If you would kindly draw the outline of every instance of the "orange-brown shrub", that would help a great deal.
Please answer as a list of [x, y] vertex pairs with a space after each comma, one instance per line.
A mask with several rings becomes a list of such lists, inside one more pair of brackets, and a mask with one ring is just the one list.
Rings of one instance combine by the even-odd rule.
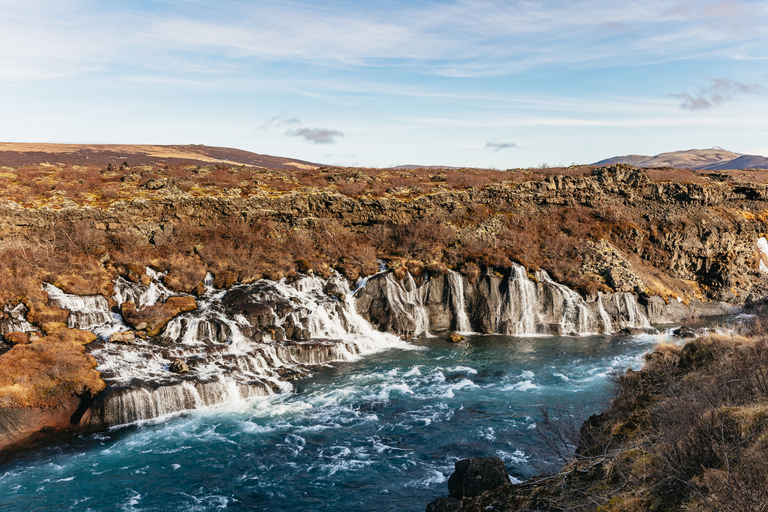
[[5, 407], [35, 407], [50, 408], [55, 407], [69, 400], [73, 395], [96, 394], [105, 389], [106, 385], [95, 368], [97, 363], [93, 356], [86, 354], [82, 344], [63, 340], [60, 336], [44, 338], [29, 344], [17, 345], [0, 357], [0, 410]]

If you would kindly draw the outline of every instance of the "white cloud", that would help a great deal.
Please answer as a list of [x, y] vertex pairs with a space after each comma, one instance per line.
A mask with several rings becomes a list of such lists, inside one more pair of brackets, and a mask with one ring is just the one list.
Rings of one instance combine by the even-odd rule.
[[686, 110], [694, 111], [699, 110], [710, 110], [713, 108], [720, 107], [732, 100], [734, 96], [751, 95], [764, 95], [768, 90], [764, 87], [758, 84], [746, 84], [727, 78], [712, 78], [709, 85], [704, 87], [699, 86], [699, 91], [695, 96], [688, 93], [669, 93], [668, 97], [680, 100], [680, 108]]
[[331, 130], [323, 128], [301, 128], [299, 129], [289, 130], [285, 133], [288, 136], [305, 138], [304, 139], [315, 144], [331, 144], [335, 143], [337, 137], [343, 137], [344, 135], [340, 130]]
[[738, 54], [742, 59], [767, 57], [768, 9], [763, 2], [683, 2], [672, 8], [663, 0], [634, 3], [583, 0], [574, 2], [502, 3], [485, 0], [458, 0], [442, 3], [413, 4], [387, 9], [341, 5], [294, 2], [258, 2], [222, 1], [213, 9], [203, 3], [174, 1], [162, 3], [163, 11], [109, 10], [94, 0], [57, 3], [46, 0], [39, 2], [1, 2], [4, 12], [0, 27], [0, 44], [15, 51], [5, 51], [0, 58], [0, 74], [31, 78], [103, 69], [113, 65], [130, 65], [163, 72], [175, 70], [239, 72], [254, 65], [250, 59], [344, 66], [399, 66], [419, 72], [451, 76], [499, 75], [542, 66], [632, 64], [706, 56]]
[[487, 149], [491, 149], [497, 152], [505, 149], [520, 148], [517, 144], [509, 142], [500, 142], [495, 140], [493, 141], [487, 141], [485, 147]]

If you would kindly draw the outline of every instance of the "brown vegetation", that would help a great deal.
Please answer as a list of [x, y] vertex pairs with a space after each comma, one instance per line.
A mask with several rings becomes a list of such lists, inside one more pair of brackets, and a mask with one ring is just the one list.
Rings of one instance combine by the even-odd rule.
[[0, 414], [4, 407], [18, 408], [23, 407], [54, 408], [67, 401], [74, 395], [82, 396], [86, 393], [93, 395], [105, 389], [106, 385], [96, 370], [96, 360], [85, 352], [84, 345], [94, 340], [96, 336], [85, 331], [69, 330], [65, 329], [54, 335], [42, 338], [27, 344], [18, 344], [0, 358]]

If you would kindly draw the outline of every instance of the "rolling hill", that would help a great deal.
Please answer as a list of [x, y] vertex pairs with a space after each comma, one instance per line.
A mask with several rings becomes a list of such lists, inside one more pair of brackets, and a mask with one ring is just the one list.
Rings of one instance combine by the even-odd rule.
[[258, 154], [238, 149], [197, 145], [141, 145], [119, 144], [62, 144], [40, 143], [0, 143], [0, 166], [16, 166], [48, 164], [87, 165], [119, 165], [126, 160], [132, 165], [170, 165], [184, 163], [199, 165], [208, 165], [218, 163], [253, 166], [274, 169], [310, 169], [319, 167], [318, 164], [294, 159]]
[[591, 165], [609, 165], [617, 163], [624, 163], [639, 167], [651, 168], [656, 167], [670, 167], [700, 170], [763, 169], [768, 169], [768, 158], [757, 155], [744, 155], [722, 149], [718, 147], [707, 149], [696, 149], [663, 153], [655, 156], [635, 155], [617, 156], [596, 162]]

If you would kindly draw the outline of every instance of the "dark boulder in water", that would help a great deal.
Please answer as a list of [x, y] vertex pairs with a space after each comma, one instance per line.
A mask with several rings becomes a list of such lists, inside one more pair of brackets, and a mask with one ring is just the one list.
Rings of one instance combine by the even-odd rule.
[[674, 335], [681, 338], [695, 338], [699, 336], [696, 330], [688, 326], [681, 326], [673, 331]]
[[169, 370], [174, 373], [180, 374], [189, 372], [189, 367], [185, 362], [180, 359], [175, 359], [169, 367]]
[[434, 500], [428, 504], [426, 508], [426, 512], [458, 512], [461, 508], [461, 501], [453, 497], [450, 496], [446, 497], [442, 497]]
[[506, 468], [502, 460], [497, 457], [475, 457], [456, 461], [455, 466], [455, 471], [449, 478], [447, 483], [450, 495], [457, 499], [476, 496], [484, 491], [494, 489], [511, 482]]

